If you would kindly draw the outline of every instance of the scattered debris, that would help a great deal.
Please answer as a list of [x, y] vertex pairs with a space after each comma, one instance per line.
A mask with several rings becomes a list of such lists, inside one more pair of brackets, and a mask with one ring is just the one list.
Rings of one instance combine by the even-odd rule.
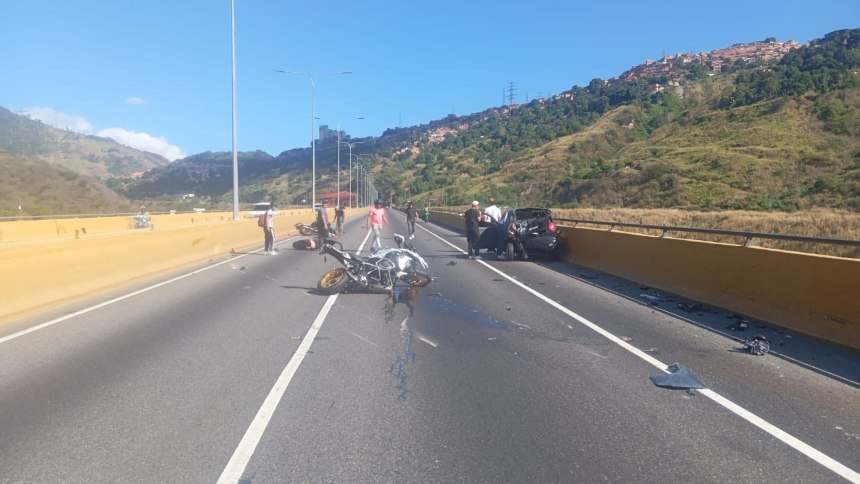
[[487, 339], [489, 340], [487, 341], [494, 341], [498, 338], [492, 337], [491, 337]]
[[626, 342], [632, 341], [632, 338], [627, 336], [622, 336], [621, 339]]
[[643, 350], [647, 353], [657, 353], [659, 348], [653, 347], [646, 350]]
[[749, 321], [741, 321], [736, 324], [730, 325], [725, 328], [731, 331], [745, 331], [748, 327], [748, 325]]
[[291, 340], [299, 340], [302, 338], [299, 336], [291, 336]]
[[691, 313], [697, 311], [702, 311], [703, 309], [702, 304], [695, 302], [691, 302], [689, 303], [678, 303], [677, 306], [680, 309], [686, 312]]
[[697, 389], [706, 388], [703, 384], [690, 375], [689, 370], [683, 365], [677, 362], [667, 367], [668, 374], [663, 374], [653, 375], [649, 377], [656, 386], [667, 388], [688, 389]]
[[452, 266], [457, 265], [457, 261], [453, 260], [451, 261], [450, 261], [445, 265]]
[[585, 279], [593, 280], [595, 279], [599, 279], [599, 277], [593, 275], [581, 273], [579, 276]]
[[771, 343], [763, 334], [758, 334], [744, 340], [744, 350], [755, 355], [765, 355], [770, 351]]
[[654, 301], [659, 302], [660, 300], [661, 299], [657, 296], [646, 294], [640, 294], [639, 297], [642, 298], [647, 299], [651, 301]]

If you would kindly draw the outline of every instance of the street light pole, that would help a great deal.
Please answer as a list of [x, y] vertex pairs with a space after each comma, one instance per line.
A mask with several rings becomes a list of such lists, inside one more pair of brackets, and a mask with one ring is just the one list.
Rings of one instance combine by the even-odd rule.
[[304, 75], [308, 77], [311, 83], [312, 91], [312, 114], [311, 118], [312, 164], [312, 208], [315, 208], [316, 202], [315, 193], [316, 195], [315, 184], [316, 180], [315, 171], [315, 125], [316, 83], [316, 79], [328, 76], [353, 74], [351, 71], [336, 72], [320, 74], [315, 78], [314, 76], [307, 72], [295, 71], [286, 71], [276, 69], [275, 71], [280, 73], [289, 74]]
[[231, 0], [231, 35], [232, 57], [232, 157], [233, 179], [233, 220], [239, 220], [239, 214], [238, 173], [237, 133], [236, 85], [236, 59], [235, 36], [235, 0]]
[[[349, 209], [353, 208], [352, 205], [352, 156], [353, 156], [352, 151], [353, 145], [363, 143], [365, 143], [360, 141], [353, 142], [342, 142], [349, 146], [349, 161], [350, 165], [349, 172], [349, 180], [348, 191], [350, 194], [350, 198]], [[362, 117], [357, 119], [363, 119]]]

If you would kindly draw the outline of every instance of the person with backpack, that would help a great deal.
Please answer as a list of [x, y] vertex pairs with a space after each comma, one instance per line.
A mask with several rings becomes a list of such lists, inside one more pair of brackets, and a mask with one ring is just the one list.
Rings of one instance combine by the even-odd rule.
[[276, 203], [272, 202], [266, 212], [260, 215], [258, 219], [258, 226], [262, 227], [264, 232], [264, 245], [265, 254], [270, 255], [278, 255], [274, 248], [274, 225], [273, 221], [274, 217], [274, 210], [276, 207]]

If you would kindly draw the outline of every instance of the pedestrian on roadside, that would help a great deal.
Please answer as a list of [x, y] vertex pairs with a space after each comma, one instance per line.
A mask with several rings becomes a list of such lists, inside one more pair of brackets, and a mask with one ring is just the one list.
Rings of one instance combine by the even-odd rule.
[[407, 227], [409, 239], [414, 239], [415, 225], [418, 218], [418, 211], [410, 200], [407, 204], [405, 219]]
[[374, 207], [370, 209], [367, 220], [366, 225], [368, 229], [373, 231], [374, 237], [371, 246], [371, 253], [382, 247], [381, 229], [383, 225], [388, 225], [388, 223], [382, 200], [376, 200], [374, 203]]
[[423, 217], [422, 217], [425, 223], [429, 222], [430, 215], [429, 206], [427, 206], [425, 205], [423, 209]]
[[274, 248], [274, 242], [275, 238], [274, 231], [274, 211], [276, 207], [276, 203], [272, 202], [265, 213], [265, 223], [263, 227], [264, 237], [265, 254], [270, 255], [278, 255]]
[[464, 214], [466, 234], [468, 250], [468, 259], [473, 260], [482, 260], [479, 254], [478, 241], [480, 234], [480, 224], [483, 218], [478, 201], [473, 201], [470, 208]]
[[316, 218], [318, 233], [318, 246], [320, 250], [320, 253], [324, 252], [323, 248], [326, 240], [328, 238], [330, 225], [327, 208], [329, 204], [325, 201], [323, 201], [317, 211], [317, 220]]
[[338, 235], [343, 235], [343, 225], [344, 221], [345, 213], [344, 207], [341, 205], [336, 208], [335, 215], [336, 227], [336, 231]]

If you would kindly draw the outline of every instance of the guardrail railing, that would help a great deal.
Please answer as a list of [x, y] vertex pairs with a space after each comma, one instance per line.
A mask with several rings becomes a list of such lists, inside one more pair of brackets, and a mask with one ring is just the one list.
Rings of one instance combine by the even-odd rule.
[[849, 246], [860, 247], [860, 240], [846, 239], [841, 239], [783, 234], [778, 234], [703, 228], [670, 226], [631, 223], [608, 221], [599, 221], [583, 219], [554, 218], [558, 222], [564, 222], [578, 224], [588, 224], [609, 226], [609, 230], [619, 227], [636, 228], [662, 231], [661, 237], [670, 237], [670, 232], [687, 232], [738, 237], [745, 239], [744, 246], [755, 246], [754, 239], [764, 239], [799, 242], [844, 245]]

